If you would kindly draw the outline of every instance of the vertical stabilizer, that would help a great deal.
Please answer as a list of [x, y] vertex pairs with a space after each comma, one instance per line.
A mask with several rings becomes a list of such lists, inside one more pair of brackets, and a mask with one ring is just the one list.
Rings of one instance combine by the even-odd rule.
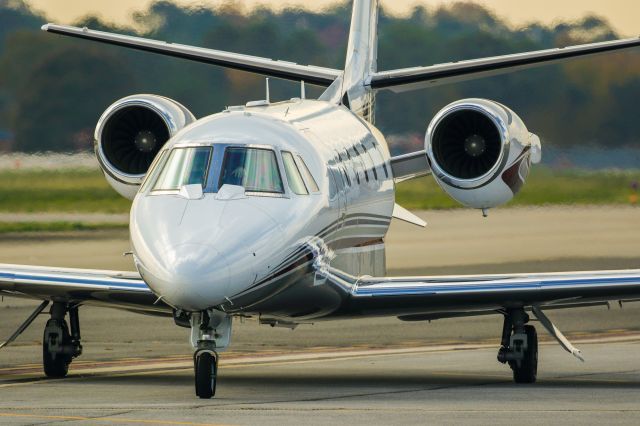
[[373, 118], [374, 96], [372, 91], [364, 84], [371, 74], [377, 71], [377, 34], [378, 12], [378, 0], [354, 0], [345, 67], [344, 75], [334, 83], [320, 99], [342, 102], [364, 118], [371, 122]]

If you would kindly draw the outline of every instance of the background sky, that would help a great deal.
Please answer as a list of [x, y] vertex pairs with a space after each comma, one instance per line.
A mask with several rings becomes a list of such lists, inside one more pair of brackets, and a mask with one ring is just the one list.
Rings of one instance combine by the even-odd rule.
[[[534, 20], [549, 24], [559, 20], [574, 20], [590, 13], [595, 13], [608, 19], [616, 30], [625, 36], [640, 36], [640, 0], [538, 0], [534, 1], [514, 0], [474, 0], [493, 9], [500, 16], [505, 17], [518, 27]], [[130, 16], [132, 12], [145, 8], [153, 0], [25, 0], [32, 6], [46, 13], [49, 18], [60, 23], [69, 23], [78, 18], [90, 14], [99, 15], [109, 21], [122, 24], [131, 24]], [[314, 0], [311, 7], [308, 0], [244, 0], [240, 2], [225, 0], [174, 0], [175, 2], [188, 5], [201, 4], [214, 6], [226, 3], [240, 3], [249, 8], [259, 5], [268, 5], [278, 9], [288, 6], [303, 6], [317, 11], [333, 4], [336, 0]], [[450, 0], [382, 0], [383, 6], [394, 13], [401, 14], [407, 13], [416, 4], [422, 4], [428, 7], [435, 7], [442, 4], [454, 3]]]

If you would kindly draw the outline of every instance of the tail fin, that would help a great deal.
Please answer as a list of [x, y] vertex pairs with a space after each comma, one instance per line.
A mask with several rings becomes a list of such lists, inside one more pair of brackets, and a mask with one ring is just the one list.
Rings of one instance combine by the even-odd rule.
[[367, 120], [373, 121], [374, 95], [370, 88], [365, 83], [371, 75], [377, 72], [377, 32], [379, 0], [354, 0], [345, 67], [343, 76], [334, 82], [321, 98], [343, 103]]

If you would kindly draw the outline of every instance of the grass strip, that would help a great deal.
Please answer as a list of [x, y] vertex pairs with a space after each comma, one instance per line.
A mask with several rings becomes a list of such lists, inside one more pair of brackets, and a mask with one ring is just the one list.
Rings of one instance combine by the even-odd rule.
[[108, 223], [92, 223], [70, 222], [59, 221], [61, 222], [0, 222], [0, 234], [19, 233], [63, 232], [78, 231], [113, 230], [128, 229], [128, 224]]
[[[123, 198], [110, 188], [100, 170], [69, 171], [20, 170], [16, 171], [0, 171], [0, 212], [63, 212], [86, 213], [126, 213], [130, 210], [131, 202]], [[542, 167], [534, 167], [528, 180], [519, 194], [507, 205], [516, 206], [553, 205], [611, 205], [630, 204], [634, 192], [631, 186], [633, 182], [640, 182], [640, 170], [630, 171], [587, 171], [573, 170], [557, 171]], [[432, 176], [422, 178], [401, 183], [396, 186], [396, 201], [404, 207], [411, 209], [446, 209], [462, 207], [437, 186]]]
[[[640, 171], [624, 171], [596, 172], [573, 170], [558, 172], [545, 168], [534, 168], [522, 190], [506, 206], [578, 205], [625, 205], [633, 204], [633, 198], [637, 199], [638, 192], [631, 187], [634, 182], [640, 182]], [[446, 209], [463, 207], [447, 195], [443, 190], [439, 188], [432, 176], [427, 176], [422, 178], [409, 181], [398, 184], [396, 188], [396, 201], [405, 208], [412, 209]]]

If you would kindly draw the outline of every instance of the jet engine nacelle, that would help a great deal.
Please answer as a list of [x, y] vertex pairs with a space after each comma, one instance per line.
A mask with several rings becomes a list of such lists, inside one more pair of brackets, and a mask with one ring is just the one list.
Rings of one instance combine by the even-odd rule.
[[465, 99], [451, 104], [442, 109], [429, 124], [425, 139], [425, 147], [433, 175], [439, 186], [455, 200], [468, 207], [486, 209], [498, 206], [507, 202], [519, 191], [528, 176], [531, 163], [538, 163], [541, 158], [540, 138], [528, 131], [522, 120], [511, 110], [505, 106], [493, 101], [482, 99]]
[[133, 199], [146, 173], [157, 154], [165, 143], [182, 128], [196, 120], [190, 111], [177, 102], [167, 98], [155, 95], [142, 94], [126, 97], [115, 102], [104, 112], [98, 122], [95, 132], [95, 150], [98, 161], [110, 185], [125, 198]]

